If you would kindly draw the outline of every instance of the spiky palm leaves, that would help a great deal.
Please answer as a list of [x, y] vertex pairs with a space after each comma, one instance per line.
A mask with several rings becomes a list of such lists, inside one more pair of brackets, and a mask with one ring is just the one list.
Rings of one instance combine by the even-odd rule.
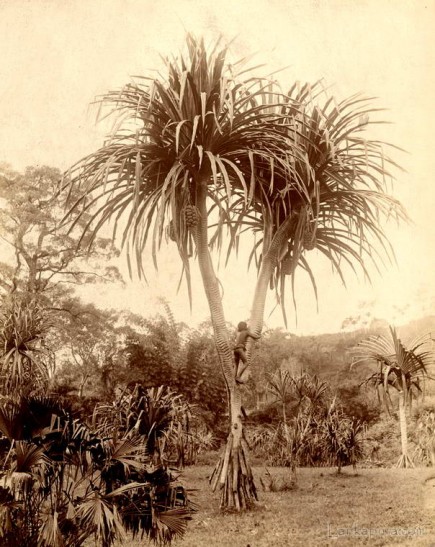
[[399, 405], [399, 418], [402, 447], [402, 454], [397, 464], [400, 468], [414, 465], [407, 452], [407, 433], [406, 410], [411, 404], [414, 397], [422, 392], [422, 385], [426, 378], [430, 377], [431, 370], [435, 364], [435, 355], [432, 335], [428, 334], [419, 337], [406, 346], [398, 336], [395, 328], [390, 327], [390, 337], [382, 335], [372, 336], [359, 343], [356, 349], [356, 364], [364, 360], [378, 364], [378, 371], [368, 377], [366, 382], [376, 387], [388, 410], [392, 407], [392, 400], [390, 394], [390, 387], [398, 391]]
[[172, 449], [182, 442], [189, 429], [190, 409], [188, 404], [183, 400], [182, 396], [163, 386], [146, 389], [137, 383], [131, 390], [127, 390], [111, 404], [96, 405], [93, 416], [93, 424], [102, 436], [135, 435], [143, 436], [148, 455], [158, 464], [168, 460]]
[[286, 424], [287, 419], [286, 408], [289, 402], [293, 399], [297, 406], [298, 413], [309, 415], [315, 413], [321, 413], [330, 390], [327, 382], [321, 381], [316, 375], [312, 376], [306, 373], [296, 376], [292, 376], [289, 371], [285, 371], [279, 369], [272, 375], [267, 375], [267, 389], [274, 399], [282, 405], [283, 423]]
[[[230, 232], [228, 255], [236, 249], [240, 233], [247, 228], [260, 232], [260, 239], [250, 244], [259, 266], [263, 257], [272, 252], [279, 293], [284, 288], [285, 275], [299, 264], [310, 272], [304, 251], [315, 247], [330, 260], [343, 277], [342, 263], [359, 264], [367, 274], [364, 260], [368, 257], [378, 263], [377, 243], [387, 251], [388, 245], [379, 223], [379, 216], [405, 216], [398, 202], [385, 193], [393, 162], [384, 152], [382, 143], [363, 139], [363, 131], [370, 125], [369, 114], [375, 112], [369, 100], [356, 96], [337, 104], [323, 93], [321, 85], [294, 87], [286, 95], [273, 80], [236, 73], [225, 65], [227, 50], [216, 45], [209, 54], [203, 42], [187, 36], [188, 56], [167, 61], [168, 80], [139, 78], [119, 91], [113, 91], [102, 97], [101, 102], [117, 120], [112, 134], [105, 146], [78, 163], [67, 175], [66, 182], [82, 189], [82, 197], [71, 206], [71, 211], [95, 211], [87, 229], [95, 235], [108, 220], [114, 220], [114, 234], [121, 219], [125, 219], [122, 240], [128, 247], [129, 258], [134, 248], [138, 269], [142, 272], [143, 250], [149, 241], [154, 262], [167, 225], [178, 246], [189, 281], [190, 235], [200, 216], [200, 201], [207, 196], [216, 224], [210, 242], [221, 248], [226, 227]], [[292, 267], [281, 267], [281, 260], [290, 259]], [[274, 237], [278, 248], [273, 248]]]
[[0, 364], [1, 388], [4, 394], [11, 395], [17, 395], [22, 392], [28, 393], [35, 389], [42, 388], [46, 385], [52, 360], [52, 354], [45, 344], [44, 339], [51, 325], [47, 316], [34, 299], [13, 297], [2, 302], [2, 307], [0, 311]]
[[363, 440], [364, 428], [363, 424], [355, 419], [345, 415], [341, 408], [336, 405], [334, 399], [329, 406], [327, 413], [322, 419], [318, 420], [317, 427], [319, 434], [319, 447], [324, 460], [328, 465], [337, 466], [337, 472], [340, 473], [342, 466], [351, 464], [355, 468], [357, 462], [362, 459], [364, 452], [364, 442]]
[[290, 400], [293, 386], [293, 379], [289, 371], [283, 371], [282, 369], [278, 369], [275, 374], [267, 376], [267, 390], [269, 391], [276, 401], [280, 403], [282, 407], [282, 414], [284, 427], [286, 427], [287, 418], [286, 413], [286, 406], [289, 401]]
[[258, 427], [251, 433], [251, 441], [257, 456], [264, 458], [270, 465], [290, 467], [294, 470], [297, 466], [337, 466], [340, 472], [342, 465], [355, 465], [364, 455], [363, 436], [364, 429], [361, 423], [346, 415], [334, 400], [326, 404], [322, 401], [321, 408], [299, 409], [288, 425], [281, 423], [276, 426], [270, 425]]
[[[363, 133], [369, 124], [368, 114], [377, 111], [370, 106], [370, 100], [355, 96], [338, 104], [321, 92], [321, 84], [291, 90], [289, 94], [297, 105], [297, 112], [289, 123], [289, 146], [298, 150], [292, 175], [299, 183], [296, 187], [284, 180], [281, 185], [280, 194], [284, 199], [275, 199], [269, 210], [269, 220], [261, 218], [252, 224], [261, 234], [267, 235], [266, 224], [275, 225], [275, 238], [284, 227], [285, 233], [274, 272], [275, 285], [279, 302], [283, 303], [286, 279], [290, 273], [294, 289], [294, 276], [297, 265], [307, 271], [316, 290], [315, 281], [306, 252], [315, 248], [328, 259], [344, 283], [348, 267], [354, 271], [358, 265], [367, 277], [371, 275], [366, 262], [371, 262], [378, 270], [384, 251], [387, 256], [391, 256], [391, 250], [380, 223], [380, 218], [393, 217], [398, 220], [406, 216], [400, 204], [386, 193], [388, 180], [392, 178], [390, 168], [396, 165], [383, 151], [387, 146], [379, 142], [365, 140]], [[266, 256], [264, 249], [258, 260]], [[271, 248], [266, 239], [266, 249]]]

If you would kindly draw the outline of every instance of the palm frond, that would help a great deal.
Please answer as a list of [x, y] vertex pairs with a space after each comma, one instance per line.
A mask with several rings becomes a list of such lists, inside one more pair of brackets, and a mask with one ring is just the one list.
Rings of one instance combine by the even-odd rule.
[[[377, 117], [381, 109], [373, 107], [371, 98], [355, 95], [338, 103], [326, 94], [322, 83], [295, 85], [285, 94], [274, 79], [257, 77], [241, 63], [229, 64], [227, 60], [228, 49], [218, 40], [209, 51], [203, 40], [187, 35], [185, 55], [165, 60], [167, 77], [137, 77], [120, 90], [110, 91], [98, 100], [104, 115], [115, 119], [113, 130], [105, 145], [79, 162], [65, 175], [63, 189], [75, 188], [80, 197], [69, 206], [66, 221], [78, 222], [82, 215], [90, 214], [84, 235], [91, 231], [90, 244], [105, 224], [113, 220], [113, 238], [121, 230], [131, 272], [134, 267], [142, 277], [144, 256], [150, 252], [154, 266], [168, 226], [172, 225], [172, 235], [182, 261], [182, 271], [190, 288], [191, 233], [183, 218], [186, 207], [196, 206], [200, 187], [206, 184], [208, 201], [216, 207], [217, 215], [210, 215], [210, 241], [221, 252], [226, 241], [226, 261], [238, 248], [240, 234], [247, 228], [259, 234], [261, 242], [249, 241], [256, 267], [260, 267], [274, 237], [280, 230], [286, 232], [292, 277], [298, 264], [310, 274], [305, 233], [310, 230], [311, 242], [332, 265], [344, 281], [346, 272], [341, 263], [370, 277], [367, 261], [379, 269], [384, 257], [392, 259], [394, 255], [384, 232], [382, 221], [407, 219], [404, 209], [388, 192], [388, 185], [399, 165], [386, 153], [390, 145], [364, 137], [371, 124], [382, 123]], [[280, 256], [275, 265], [275, 291], [283, 305], [286, 280]], [[283, 228], [294, 215], [299, 219], [297, 224]]]

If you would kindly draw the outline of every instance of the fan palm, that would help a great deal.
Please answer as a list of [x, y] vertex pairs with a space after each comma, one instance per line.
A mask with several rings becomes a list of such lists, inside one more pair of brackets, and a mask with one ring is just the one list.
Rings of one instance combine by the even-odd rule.
[[321, 97], [321, 85], [296, 87], [285, 94], [272, 78], [257, 78], [240, 62], [230, 65], [226, 61], [227, 49], [218, 42], [209, 52], [203, 41], [187, 35], [187, 55], [166, 61], [167, 77], [138, 77], [131, 83], [102, 97], [101, 103], [116, 120], [112, 134], [103, 147], [78, 162], [65, 176], [64, 187], [81, 191], [81, 197], [71, 204], [67, 218], [74, 219], [93, 211], [86, 230], [94, 236], [109, 220], [113, 221], [115, 238], [120, 229], [130, 269], [134, 260], [140, 275], [144, 274], [142, 262], [148, 250], [157, 266], [157, 253], [164, 239], [174, 241], [180, 255], [190, 296], [190, 257], [196, 254], [211, 315], [217, 348], [229, 392], [231, 429], [227, 449], [220, 466], [223, 505], [239, 507], [250, 503], [256, 495], [244, 448], [240, 387], [235, 382], [232, 350], [222, 303], [220, 285], [214, 270], [211, 249], [226, 250], [227, 258], [238, 249], [241, 234], [248, 230], [257, 234], [252, 243], [251, 260], [259, 270], [249, 326], [256, 336], [261, 333], [266, 297], [270, 283], [275, 288], [279, 301], [283, 303], [287, 274], [293, 280], [297, 264], [307, 271], [316, 285], [304, 252], [315, 247], [329, 259], [343, 279], [343, 264], [360, 265], [366, 274], [365, 258], [370, 257], [378, 264], [377, 252], [389, 251], [388, 243], [379, 224], [381, 216], [405, 216], [400, 205], [384, 191], [392, 161], [384, 154], [382, 143], [367, 141], [360, 136], [368, 124], [369, 102], [357, 96], [338, 104], [326, 97], [322, 107], [316, 106]]
[[422, 384], [426, 378], [430, 378], [430, 369], [435, 363], [435, 354], [433, 350], [433, 340], [430, 335], [425, 335], [414, 340], [406, 347], [398, 336], [395, 328], [390, 327], [390, 338], [383, 335], [377, 336], [372, 336], [358, 344], [357, 349], [358, 358], [357, 362], [364, 360], [375, 362], [379, 367], [378, 371], [368, 377], [366, 383], [372, 384], [378, 389], [378, 393], [383, 399], [386, 406], [390, 410], [392, 403], [389, 388], [394, 388], [398, 393], [400, 434], [401, 438], [401, 447], [402, 453], [397, 463], [397, 467], [405, 467], [414, 466], [408, 452], [407, 424], [406, 411], [410, 406], [414, 397], [422, 392]]
[[151, 462], [144, 443], [144, 436], [130, 432], [128, 437], [99, 436], [83, 423], [75, 419], [52, 398], [36, 397], [13, 402], [6, 400], [0, 402], [0, 434], [5, 437], [0, 455], [0, 529], [1, 545], [34, 545], [78, 547], [93, 535], [96, 545], [111, 546], [117, 538], [122, 541], [127, 530], [134, 535], [146, 535], [157, 543], [163, 544], [183, 535], [194, 508], [187, 498], [187, 491], [179, 484], [174, 484], [174, 478], [169, 471], [161, 466], [149, 471]]

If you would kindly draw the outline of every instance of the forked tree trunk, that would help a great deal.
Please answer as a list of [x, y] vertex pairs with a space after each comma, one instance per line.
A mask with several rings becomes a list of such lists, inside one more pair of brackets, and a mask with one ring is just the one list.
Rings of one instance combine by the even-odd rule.
[[[251, 505], [258, 498], [249, 459], [249, 448], [244, 433], [240, 386], [235, 381], [236, 374], [233, 353], [230, 343], [223, 309], [219, 283], [215, 274], [208, 245], [206, 195], [207, 191], [206, 180], [198, 185], [197, 201], [200, 217], [194, 233], [199, 265], [203, 283], [210, 310], [216, 346], [226, 382], [229, 398], [230, 429], [225, 450], [219, 459], [210, 479], [213, 491], [219, 486], [221, 493], [221, 509], [234, 508], [238, 510]], [[265, 303], [270, 280], [291, 226], [292, 220], [290, 217], [278, 230], [267, 248], [263, 248], [263, 260], [257, 281], [250, 321], [250, 331], [259, 336], [263, 325]], [[248, 339], [247, 352], [248, 366], [252, 349], [252, 339]], [[245, 381], [249, 375], [249, 366], [240, 380]]]
[[198, 261], [205, 291], [209, 306], [214, 333], [215, 341], [229, 396], [230, 429], [224, 454], [220, 458], [210, 479], [213, 490], [219, 485], [221, 492], [221, 499], [220, 504], [222, 509], [233, 508], [239, 510], [250, 505], [257, 499], [257, 495], [249, 459], [247, 442], [244, 436], [243, 420], [240, 389], [235, 380], [235, 366], [232, 348], [231, 348], [223, 309], [219, 283], [215, 274], [208, 246], [206, 198], [206, 188], [205, 184], [199, 188], [197, 205], [200, 213], [199, 222], [195, 230], [195, 240], [198, 256]]
[[[297, 218], [297, 214], [288, 217], [271, 239], [269, 244], [266, 244], [263, 248], [263, 254], [262, 263], [257, 280], [253, 301], [249, 326], [251, 331], [258, 336], [261, 332], [263, 327], [265, 304], [270, 282], [275, 268], [278, 262], [282, 257], [283, 251], [286, 247], [287, 242], [292, 226]], [[253, 341], [250, 337], [247, 342], [247, 357], [248, 363], [250, 365]], [[248, 365], [243, 378], [246, 382], [249, 377], [250, 371]]]

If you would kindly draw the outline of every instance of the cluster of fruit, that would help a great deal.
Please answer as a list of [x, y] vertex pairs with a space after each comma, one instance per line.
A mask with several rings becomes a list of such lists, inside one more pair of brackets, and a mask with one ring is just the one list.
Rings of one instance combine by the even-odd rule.
[[184, 213], [185, 223], [187, 228], [191, 228], [195, 227], [198, 223], [199, 219], [199, 212], [197, 208], [193, 205], [186, 205], [184, 209]]

